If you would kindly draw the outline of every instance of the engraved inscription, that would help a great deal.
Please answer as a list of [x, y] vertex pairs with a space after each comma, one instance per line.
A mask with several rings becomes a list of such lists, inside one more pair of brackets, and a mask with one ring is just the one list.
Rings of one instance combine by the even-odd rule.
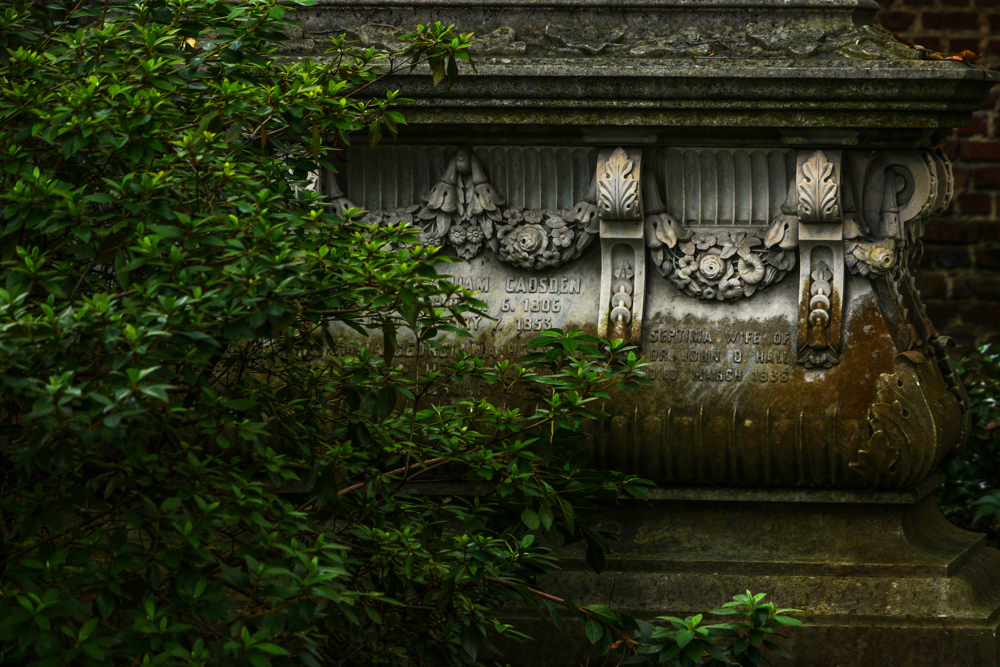
[[644, 347], [647, 377], [652, 380], [669, 382], [726, 383], [757, 382], [776, 383], [789, 382], [796, 357], [793, 348], [793, 335], [791, 331], [779, 332], [747, 329], [721, 330], [686, 328], [654, 327], [648, 331], [647, 343]]
[[490, 278], [487, 276], [453, 276], [447, 279], [454, 284], [459, 285], [470, 291], [476, 291], [485, 294], [490, 293]]
[[578, 278], [568, 277], [540, 278], [510, 277], [505, 280], [506, 293], [575, 294], [580, 294], [582, 281]]

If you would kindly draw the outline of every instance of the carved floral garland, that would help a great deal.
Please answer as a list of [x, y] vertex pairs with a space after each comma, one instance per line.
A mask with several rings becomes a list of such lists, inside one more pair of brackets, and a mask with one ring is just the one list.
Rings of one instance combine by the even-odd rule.
[[453, 246], [462, 259], [471, 259], [480, 253], [485, 243], [496, 253], [500, 260], [530, 270], [553, 268], [578, 258], [597, 234], [599, 229], [596, 206], [584, 200], [568, 210], [533, 210], [505, 208], [506, 199], [487, 179], [477, 157], [468, 148], [461, 148], [449, 163], [441, 179], [425, 198], [426, 206], [413, 206], [387, 211], [370, 211], [366, 221], [376, 224], [411, 224], [420, 228], [421, 245]]
[[662, 213], [647, 217], [647, 244], [650, 248], [652, 260], [661, 274], [687, 295], [706, 300], [732, 300], [751, 296], [757, 291], [783, 278], [796, 264], [795, 243], [787, 249], [783, 247], [784, 236], [774, 233], [775, 225], [781, 225], [783, 234], [785, 230], [783, 216], [778, 216], [770, 229], [731, 230], [721, 229], [693, 231], [677, 223], [668, 215]]

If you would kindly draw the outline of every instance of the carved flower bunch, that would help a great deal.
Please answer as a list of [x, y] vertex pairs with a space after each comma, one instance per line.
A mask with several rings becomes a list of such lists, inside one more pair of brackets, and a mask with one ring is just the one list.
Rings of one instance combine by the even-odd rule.
[[421, 241], [426, 245], [453, 245], [461, 258], [470, 259], [480, 252], [482, 244], [494, 238], [494, 224], [502, 220], [502, 208], [506, 202], [504, 198], [487, 179], [478, 158], [467, 148], [462, 147], [449, 163], [440, 181], [434, 185], [427, 197], [427, 204], [416, 215], [422, 230]]
[[420, 242], [425, 245], [451, 245], [462, 259], [473, 259], [486, 244], [504, 261], [529, 269], [553, 267], [578, 257], [598, 232], [597, 210], [594, 204], [582, 202], [565, 211], [543, 211], [505, 208], [506, 199], [488, 180], [476, 155], [467, 148], [460, 148], [426, 198], [426, 206], [406, 210], [406, 214], [420, 229]]
[[679, 224], [666, 214], [661, 213], [647, 217], [647, 243], [651, 249], [652, 259], [659, 271], [684, 293], [700, 299], [725, 301], [751, 296], [758, 290], [782, 278], [796, 264], [794, 251], [768, 247], [764, 242], [766, 230], [720, 229], [693, 231]]
[[578, 257], [598, 232], [595, 206], [585, 203], [581, 203], [566, 211], [548, 210], [544, 211], [509, 209], [503, 212], [503, 224], [496, 226], [496, 237], [498, 244], [498, 255], [500, 260], [527, 269], [552, 268]]

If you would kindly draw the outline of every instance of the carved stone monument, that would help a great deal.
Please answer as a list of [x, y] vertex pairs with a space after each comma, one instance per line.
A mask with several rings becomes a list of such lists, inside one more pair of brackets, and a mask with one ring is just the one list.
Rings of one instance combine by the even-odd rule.
[[[709, 610], [745, 588], [768, 592], [781, 606], [802, 608], [807, 625], [786, 644], [796, 666], [1000, 665], [996, 631], [1000, 618], [1000, 554], [943, 520], [933, 503], [934, 468], [960, 447], [970, 428], [966, 398], [942, 339], [926, 317], [911, 275], [925, 221], [947, 208], [954, 190], [950, 163], [933, 145], [941, 128], [963, 125], [995, 79], [966, 63], [931, 60], [872, 24], [877, 5], [868, 0], [323, 0], [300, 14], [302, 30], [290, 52], [311, 52], [327, 33], [347, 32], [366, 44], [394, 48], [393, 37], [436, 19], [478, 35], [477, 74], [467, 73], [450, 89], [432, 87], [426, 77], [399, 75], [379, 84], [415, 99], [398, 142], [347, 150], [342, 174], [321, 174], [317, 186], [337, 205], [363, 207], [373, 222], [414, 224], [424, 240], [466, 260], [447, 268], [457, 282], [480, 293], [494, 319], [471, 318], [471, 334], [432, 351], [399, 341], [404, 362], [432, 365], [461, 348], [491, 358], [517, 358], [535, 333], [554, 326], [628, 340], [642, 349], [653, 385], [607, 406], [613, 416], [591, 434], [595, 464], [641, 474], [660, 484], [652, 501], [607, 516], [623, 535], [613, 570], [596, 577], [571, 550], [554, 585], [583, 602], [611, 603], [644, 617]], [[576, 664], [586, 658], [587, 640], [569, 633], [548, 639], [565, 650], [547, 652], [546, 664]]]

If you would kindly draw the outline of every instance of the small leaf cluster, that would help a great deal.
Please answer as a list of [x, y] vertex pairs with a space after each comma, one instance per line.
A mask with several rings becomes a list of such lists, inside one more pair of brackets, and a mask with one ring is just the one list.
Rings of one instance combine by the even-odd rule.
[[748, 591], [710, 613], [717, 616], [736, 616], [730, 623], [704, 623], [704, 615], [699, 614], [682, 619], [668, 616], [656, 617], [664, 625], [655, 625], [602, 605], [592, 605], [573, 608], [577, 615], [585, 619], [585, 629], [588, 639], [597, 646], [601, 656], [613, 651], [623, 656], [622, 665], [668, 665], [675, 667], [738, 665], [742, 667], [758, 667], [765, 662], [767, 653], [783, 657], [789, 657], [786, 651], [772, 640], [783, 626], [802, 626], [802, 622], [790, 616], [796, 609], [779, 609], [771, 603], [762, 602], [766, 594], [753, 594]]

